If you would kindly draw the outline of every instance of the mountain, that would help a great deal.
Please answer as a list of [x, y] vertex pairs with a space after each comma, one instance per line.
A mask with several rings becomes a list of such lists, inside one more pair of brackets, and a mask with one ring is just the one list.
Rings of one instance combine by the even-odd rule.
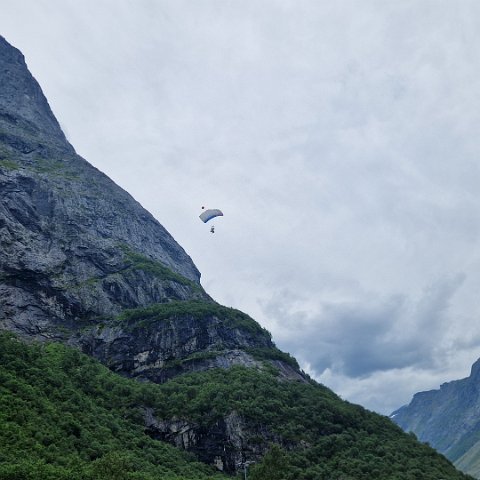
[[[102, 360], [115, 371], [133, 376], [157, 380], [178, 372], [215, 364], [223, 366], [256, 362], [246, 349], [259, 347], [277, 355], [268, 333], [246, 315], [219, 306], [205, 292], [199, 282], [200, 274], [189, 257], [164, 228], [125, 191], [75, 153], [66, 140], [37, 83], [27, 71], [22, 54], [2, 40], [0, 44], [0, 142], [0, 155], [2, 204], [0, 208], [1, 249], [0, 326], [28, 338], [59, 340], [76, 346]], [[219, 353], [207, 359], [190, 359], [192, 355], [206, 350]], [[173, 315], [181, 317], [174, 323], [145, 320]], [[230, 325], [218, 320], [220, 314], [230, 317]], [[300, 375], [287, 365], [285, 374]], [[140, 316], [144, 321], [138, 329]]]
[[[0, 432], [0, 471], [4, 478], [27, 478], [28, 465], [42, 473], [30, 478], [66, 478], [77, 466], [84, 478], [116, 478], [112, 470], [127, 479], [188, 478], [203, 478], [211, 474], [180, 452], [186, 449], [197, 460], [231, 475], [250, 464], [251, 479], [410, 479], [467, 478], [442, 456], [403, 431], [390, 420], [344, 401], [301, 371], [295, 359], [276, 348], [269, 333], [245, 313], [218, 304], [201, 287], [200, 274], [190, 258], [165, 229], [125, 191], [75, 153], [62, 132], [38, 84], [27, 69], [23, 55], [0, 37], [0, 329], [10, 334], [3, 340], [0, 391], [2, 428]], [[167, 443], [177, 448], [173, 454]]]
[[445, 383], [437, 390], [416, 393], [409, 405], [401, 407], [391, 415], [392, 419], [406, 431], [413, 432], [421, 441], [426, 442], [444, 454], [462, 470], [480, 479], [480, 359], [472, 365], [470, 377], [459, 380]]

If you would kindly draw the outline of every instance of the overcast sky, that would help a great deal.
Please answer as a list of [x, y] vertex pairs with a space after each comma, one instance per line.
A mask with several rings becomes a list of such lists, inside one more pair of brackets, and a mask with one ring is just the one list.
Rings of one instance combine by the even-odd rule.
[[[296, 356], [304, 369], [346, 399], [385, 414], [409, 402], [414, 393], [469, 374], [471, 364], [480, 356], [480, 2], [463, 0], [305, 0], [1, 0], [0, 34], [24, 53], [28, 66], [41, 85], [58, 120], [76, 151], [126, 189], [168, 229], [202, 271], [202, 284], [218, 302], [244, 310], [271, 331], [278, 346]], [[213, 236], [198, 218], [202, 205], [224, 210]]]

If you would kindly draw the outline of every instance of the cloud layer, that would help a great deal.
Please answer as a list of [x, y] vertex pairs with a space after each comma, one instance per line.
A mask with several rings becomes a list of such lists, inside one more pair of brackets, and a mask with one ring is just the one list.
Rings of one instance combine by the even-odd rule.
[[[203, 274], [203, 284], [216, 300], [246, 311], [271, 330], [278, 345], [296, 355], [307, 370], [348, 399], [385, 413], [408, 401], [414, 392], [466, 374], [480, 352], [480, 328], [476, 321], [480, 307], [480, 201], [479, 196], [480, 58], [475, 53], [480, 34], [474, 20], [480, 12], [479, 2], [409, 1], [400, 2], [356, 1], [142, 1], [3, 0], [0, 24], [6, 39], [22, 50], [66, 133], [78, 152], [124, 187], [160, 220], [192, 257]], [[212, 237], [197, 218], [201, 204], [221, 208], [225, 213]]]

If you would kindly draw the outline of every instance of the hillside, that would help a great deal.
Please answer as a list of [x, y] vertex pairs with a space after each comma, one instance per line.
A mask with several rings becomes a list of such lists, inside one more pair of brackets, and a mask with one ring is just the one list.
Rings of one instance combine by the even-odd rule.
[[[372, 479], [411, 479], [465, 478], [442, 456], [403, 433], [387, 419], [341, 400], [329, 390], [314, 383], [278, 382], [278, 372], [264, 372], [239, 366], [228, 369], [214, 369], [198, 374], [185, 375], [160, 385], [136, 382], [116, 375], [93, 359], [58, 343], [27, 345], [10, 335], [2, 334], [0, 338], [0, 415], [2, 427], [0, 431], [0, 479], [116, 479], [221, 479], [225, 477], [164, 442], [168, 440], [180, 447], [187, 448], [199, 434], [212, 439], [222, 433], [225, 424], [236, 431], [236, 437], [217, 451], [217, 462], [221, 462], [222, 449], [236, 449], [243, 443], [250, 457], [261, 451], [264, 439], [284, 447], [272, 450], [263, 461], [250, 468], [250, 479], [284, 478], [293, 480], [339, 478]], [[208, 458], [211, 452], [196, 450], [198, 458]]]
[[[200, 274], [187, 254], [165, 229], [126, 192], [75, 153], [62, 132], [38, 84], [27, 69], [23, 55], [0, 36], [0, 329], [16, 334], [14, 339], [4, 338], [1, 402], [6, 404], [0, 463], [5, 478], [22, 478], [23, 472], [40, 471], [36, 478], [69, 478], [71, 471], [82, 471], [86, 478], [111, 478], [116, 468], [127, 479], [174, 478], [209, 478], [212, 466], [234, 476], [245, 463], [252, 463], [250, 479], [410, 479], [467, 478], [434, 450], [422, 444], [385, 418], [345, 402], [301, 372], [295, 359], [276, 348], [269, 333], [245, 313], [218, 304], [201, 288]], [[209, 467], [192, 463], [180, 450], [185, 450]]]
[[421, 441], [428, 443], [446, 456], [465, 472], [480, 478], [480, 360], [472, 366], [470, 377], [441, 385], [440, 389], [415, 394], [410, 404], [392, 413], [392, 419], [406, 431], [414, 432]]
[[194, 461], [193, 457], [163, 442], [156, 441], [145, 435], [141, 406], [153, 393], [149, 386], [114, 375], [105, 367], [75, 350], [53, 343], [43, 346], [22, 344], [15, 337], [0, 333], [0, 453], [0, 479], [46, 479], [84, 480], [101, 478], [120, 480], [130, 478], [147, 479], [201, 479], [226, 478], [214, 472], [213, 468]]

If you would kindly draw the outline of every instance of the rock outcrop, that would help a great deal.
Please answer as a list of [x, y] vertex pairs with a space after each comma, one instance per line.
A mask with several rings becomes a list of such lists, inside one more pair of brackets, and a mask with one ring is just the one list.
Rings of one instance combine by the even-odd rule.
[[237, 470], [239, 466], [243, 465], [246, 458], [259, 460], [266, 451], [265, 445], [261, 443], [252, 441], [252, 439], [264, 438], [269, 443], [282, 443], [282, 438], [266, 428], [247, 421], [236, 412], [232, 412], [214, 425], [207, 428], [180, 419], [174, 418], [168, 421], [160, 421], [155, 418], [150, 411], [146, 411], [146, 417], [147, 433], [154, 438], [171, 443], [178, 447], [194, 452], [201, 461], [214, 464], [220, 471], [231, 472]]
[[174, 299], [209, 299], [199, 284], [200, 274], [190, 258], [163, 227], [126, 192], [78, 155], [66, 140], [37, 83], [28, 71], [21, 53], [0, 37], [0, 191], [2, 198], [0, 209], [1, 248], [0, 252], [1, 306], [0, 324], [21, 334], [40, 337], [63, 336], [58, 326], [71, 328], [82, 322], [100, 317], [114, 316], [126, 308], [135, 308]]

